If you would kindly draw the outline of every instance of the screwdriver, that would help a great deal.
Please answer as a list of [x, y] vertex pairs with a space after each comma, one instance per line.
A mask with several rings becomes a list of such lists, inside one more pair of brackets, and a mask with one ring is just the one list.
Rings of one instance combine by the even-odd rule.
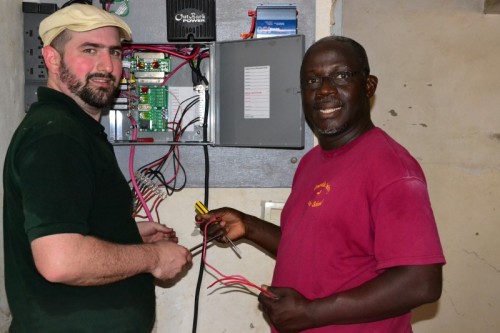
[[[198, 213], [202, 214], [206, 214], [209, 212], [207, 208], [201, 201], [197, 201], [195, 205], [195, 208]], [[231, 247], [240, 258], [241, 256], [241, 250], [226, 236], [223, 237], [229, 242], [229, 243]], [[213, 236], [210, 240], [214, 239], [215, 238]], [[216, 238], [220, 236], [221, 235], [219, 235], [215, 237]]]
[[[223, 236], [224, 234], [223, 230], [222, 232], [218, 233], [215, 235], [206, 240], [206, 242], [207, 244], [212, 241], [219, 237]], [[199, 248], [203, 246], [205, 242], [203, 242], [189, 249], [190, 252], [192, 252]]]

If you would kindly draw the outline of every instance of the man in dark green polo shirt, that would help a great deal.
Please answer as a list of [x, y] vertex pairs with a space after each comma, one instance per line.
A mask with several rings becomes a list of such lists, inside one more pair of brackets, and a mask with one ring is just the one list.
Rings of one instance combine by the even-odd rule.
[[131, 29], [119, 18], [92, 5], [74, 4], [55, 12], [40, 24], [40, 35], [44, 44], [43, 55], [48, 71], [48, 87], [39, 87], [38, 102], [34, 103], [15, 133], [8, 150], [4, 168], [4, 246], [6, 291], [13, 318], [9, 332], [41, 333], [46, 332], [150, 332], [154, 324], [155, 312], [154, 278], [170, 280], [188, 267], [192, 259], [188, 249], [177, 244], [177, 239], [173, 230], [154, 222], [135, 222], [132, 217], [132, 195], [126, 180], [119, 169], [114, 153], [99, 122], [101, 112], [110, 107], [121, 76], [121, 41], [131, 39]]

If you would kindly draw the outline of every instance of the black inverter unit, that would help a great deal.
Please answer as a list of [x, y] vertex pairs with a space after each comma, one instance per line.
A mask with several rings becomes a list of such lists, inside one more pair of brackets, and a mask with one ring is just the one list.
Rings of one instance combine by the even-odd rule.
[[167, 38], [169, 42], [179, 41], [180, 42], [203, 41], [215, 41], [216, 37], [215, 10], [215, 0], [166, 0], [167, 8]]

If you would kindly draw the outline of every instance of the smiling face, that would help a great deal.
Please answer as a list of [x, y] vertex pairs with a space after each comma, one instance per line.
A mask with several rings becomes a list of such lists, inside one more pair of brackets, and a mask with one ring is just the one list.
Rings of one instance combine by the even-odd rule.
[[351, 43], [331, 38], [326, 38], [314, 44], [307, 52], [304, 58], [301, 70], [301, 87], [303, 111], [308, 122], [317, 136], [320, 144], [325, 149], [333, 149], [343, 146], [374, 126], [370, 118], [370, 105], [369, 101], [375, 91], [377, 83], [377, 78], [368, 74], [369, 70], [367, 61]]
[[121, 46], [119, 32], [116, 27], [106, 27], [84, 32], [66, 32], [67, 34], [63, 49], [59, 52], [53, 47], [48, 47], [44, 52], [45, 59], [49, 70], [49, 87], [60, 91], [71, 97], [88, 113], [96, 119], [100, 114], [101, 110], [111, 106], [122, 73]]

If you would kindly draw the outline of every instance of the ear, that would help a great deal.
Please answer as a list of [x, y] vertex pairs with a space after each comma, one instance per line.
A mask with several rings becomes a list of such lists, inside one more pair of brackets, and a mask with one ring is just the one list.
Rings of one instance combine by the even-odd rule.
[[53, 47], [49, 45], [42, 48], [42, 53], [45, 64], [48, 70], [48, 72], [53, 73], [57, 73], [60, 66], [61, 60], [61, 56], [57, 50]]
[[378, 82], [378, 78], [377, 77], [373, 75], [369, 75], [367, 78], [366, 83], [366, 89], [367, 97], [370, 98], [374, 96], [377, 86]]

